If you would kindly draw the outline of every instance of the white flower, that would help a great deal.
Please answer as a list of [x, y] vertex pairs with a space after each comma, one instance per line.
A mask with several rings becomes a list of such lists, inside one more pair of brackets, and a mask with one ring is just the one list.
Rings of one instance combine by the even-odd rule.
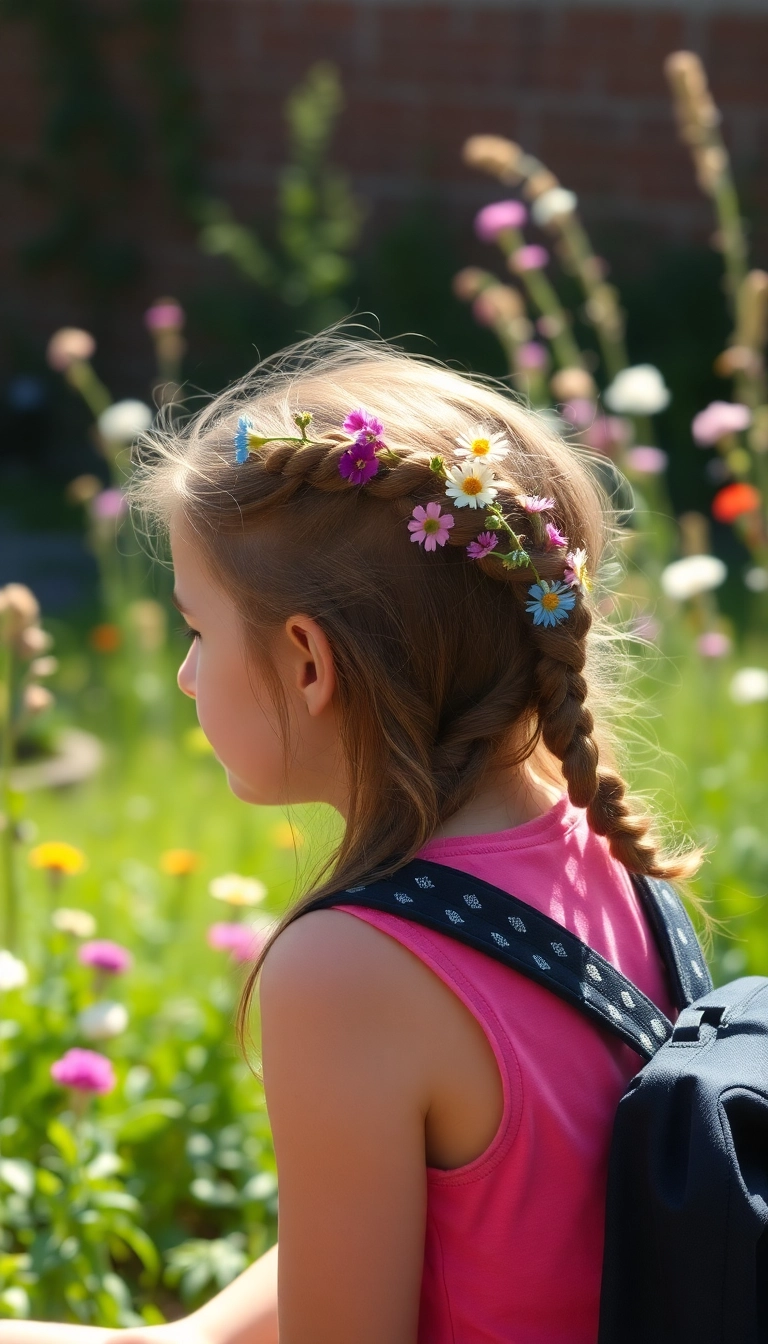
[[642, 364], [621, 371], [606, 390], [603, 398], [606, 405], [616, 414], [641, 415], [653, 415], [665, 409], [671, 400], [671, 393], [665, 384], [661, 373], [654, 365]]
[[51, 922], [58, 931], [68, 933], [80, 938], [91, 938], [96, 930], [96, 921], [92, 914], [86, 911], [72, 908], [61, 907], [52, 911]]
[[0, 949], [0, 992], [14, 990], [22, 987], [28, 982], [28, 972], [25, 963], [13, 955], [9, 950]]
[[498, 493], [494, 484], [495, 478], [489, 466], [476, 459], [471, 459], [466, 462], [452, 467], [446, 473], [447, 477], [446, 494], [453, 499], [457, 507], [487, 507]]
[[724, 582], [727, 573], [726, 566], [719, 558], [705, 554], [688, 556], [669, 565], [661, 573], [661, 586], [667, 596], [679, 601], [685, 600], [695, 595], [714, 589]]
[[491, 433], [483, 427], [477, 425], [470, 434], [459, 436], [456, 441], [459, 445], [459, 456], [485, 462], [498, 461], [506, 454], [510, 446], [507, 436], [501, 432]]
[[747, 587], [752, 591], [758, 593], [768, 591], [768, 570], [760, 566], [754, 566], [747, 571], [744, 577], [744, 581]]
[[151, 408], [140, 400], [128, 399], [113, 404], [100, 414], [97, 421], [99, 433], [107, 442], [128, 445], [142, 432], [149, 428], [155, 416]]
[[265, 897], [267, 893], [267, 888], [260, 880], [233, 873], [229, 873], [213, 879], [209, 885], [209, 893], [214, 898], [234, 906], [251, 906], [259, 904]]
[[765, 669], [754, 667], [746, 667], [741, 669], [735, 674], [730, 683], [729, 690], [730, 697], [735, 703], [744, 705], [768, 700], [768, 673]]
[[120, 1034], [127, 1028], [129, 1017], [125, 1007], [122, 1003], [106, 1000], [94, 1003], [80, 1012], [77, 1019], [78, 1027], [83, 1036], [90, 1040], [108, 1040]]
[[531, 208], [531, 216], [534, 222], [541, 227], [545, 227], [556, 218], [571, 214], [577, 209], [578, 199], [574, 192], [559, 186], [546, 191], [536, 199]]

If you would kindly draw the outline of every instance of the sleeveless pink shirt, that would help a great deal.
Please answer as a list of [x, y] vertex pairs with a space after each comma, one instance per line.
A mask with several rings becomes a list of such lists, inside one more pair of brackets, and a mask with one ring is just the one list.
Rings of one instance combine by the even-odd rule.
[[[595, 1344], [597, 1337], [608, 1153], [613, 1122], [620, 1096], [643, 1062], [632, 1049], [542, 987], [475, 950], [393, 915], [339, 904], [340, 908], [386, 932], [416, 955], [455, 992], [484, 1028], [500, 1067], [504, 1100], [500, 1127], [489, 1147], [470, 1164], [448, 1171], [428, 1167], [428, 1208], [418, 1344]], [[672, 1019], [675, 1015], [655, 941], [626, 869], [611, 857], [606, 841], [589, 831], [585, 813], [563, 798], [544, 816], [514, 828], [491, 834], [433, 840], [420, 851], [419, 857], [448, 864], [511, 893], [560, 922], [616, 966]]]

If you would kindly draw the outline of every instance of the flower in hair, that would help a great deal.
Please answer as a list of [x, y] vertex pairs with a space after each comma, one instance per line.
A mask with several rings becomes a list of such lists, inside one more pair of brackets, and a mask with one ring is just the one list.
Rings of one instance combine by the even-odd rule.
[[528, 592], [532, 600], [526, 604], [526, 611], [533, 615], [535, 625], [553, 626], [566, 619], [570, 610], [575, 606], [576, 597], [560, 580], [548, 581], [543, 579], [529, 587]]
[[432, 500], [426, 507], [416, 506], [407, 527], [411, 533], [411, 541], [423, 544], [426, 551], [434, 551], [437, 545], [444, 546], [448, 539], [450, 529], [454, 526], [455, 519], [448, 513], [442, 513], [440, 504]]
[[554, 523], [548, 522], [545, 527], [546, 539], [546, 545], [548, 548], [555, 547], [565, 548], [568, 544], [568, 537], [562, 534]]
[[385, 447], [383, 440], [384, 427], [381, 421], [361, 408], [347, 414], [342, 426], [344, 432], [354, 437], [356, 445], [370, 444], [377, 450]]
[[459, 456], [487, 462], [500, 460], [509, 449], [509, 440], [502, 432], [490, 433], [482, 427], [475, 427], [471, 434], [461, 435], [456, 440], [459, 446]]
[[478, 460], [470, 460], [463, 464], [450, 467], [446, 473], [446, 494], [454, 500], [457, 507], [488, 507], [496, 496], [498, 492], [494, 483], [495, 479], [489, 466]]
[[484, 532], [479, 534], [475, 541], [470, 542], [466, 548], [469, 558], [477, 560], [482, 559], [493, 551], [498, 544], [498, 538], [496, 534], [492, 532]]
[[537, 514], [555, 507], [555, 501], [551, 498], [534, 495], [532, 496], [524, 496], [520, 499], [520, 503], [525, 512], [529, 514]]
[[379, 468], [379, 461], [376, 455], [376, 446], [374, 442], [367, 441], [362, 433], [349, 448], [344, 452], [339, 461], [338, 472], [352, 484], [364, 484], [376, 474]]
[[238, 421], [237, 429], [234, 436], [235, 452], [235, 462], [240, 464], [246, 461], [248, 457], [250, 449], [249, 437], [250, 433], [253, 429], [253, 423], [249, 417], [241, 416]]
[[567, 567], [564, 574], [565, 582], [571, 587], [577, 588], [583, 592], [589, 592], [592, 587], [592, 582], [587, 572], [587, 551], [581, 548], [569, 553], [566, 557]]

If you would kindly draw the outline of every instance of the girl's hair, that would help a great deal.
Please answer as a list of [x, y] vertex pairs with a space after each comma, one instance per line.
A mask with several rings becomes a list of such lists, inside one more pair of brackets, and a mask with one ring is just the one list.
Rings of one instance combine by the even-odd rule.
[[[195, 534], [202, 562], [241, 614], [245, 650], [264, 677], [277, 712], [287, 760], [290, 754], [288, 706], [266, 648], [269, 636], [297, 611], [316, 618], [330, 642], [336, 666], [339, 728], [350, 789], [344, 837], [319, 871], [313, 889], [287, 911], [274, 936], [313, 898], [396, 872], [474, 794], [492, 769], [519, 764], [536, 752], [537, 768], [558, 781], [628, 871], [671, 879], [690, 876], [701, 862], [698, 850], [665, 855], [653, 837], [649, 817], [632, 805], [615, 761], [607, 709], [624, 676], [615, 640], [600, 632], [593, 599], [580, 594], [567, 619], [552, 627], [535, 624], [525, 608], [532, 579], [529, 568], [505, 568], [495, 556], [470, 561], [464, 548], [483, 528], [482, 510], [456, 508], [448, 544], [430, 554], [412, 543], [406, 523], [415, 505], [441, 498], [444, 485], [429, 466], [435, 454], [455, 462], [456, 437], [477, 430], [505, 433], [511, 450], [493, 469], [501, 481], [496, 501], [516, 532], [527, 531], [519, 497], [543, 494], [556, 500], [552, 515], [573, 548], [585, 548], [594, 574], [610, 540], [611, 509], [587, 456], [558, 436], [544, 417], [522, 406], [503, 389], [395, 349], [380, 340], [359, 340], [336, 332], [308, 340], [261, 365], [180, 428], [172, 422], [146, 436], [134, 454], [135, 471], [128, 488], [129, 501], [154, 532], [178, 519]], [[339, 472], [344, 417], [358, 405], [380, 418], [399, 462], [382, 457], [378, 473], [363, 486], [353, 486]], [[312, 412], [311, 436], [328, 439], [318, 446], [267, 444], [240, 466], [234, 463], [234, 435], [240, 415], [248, 414], [260, 436], [295, 435], [294, 413]], [[528, 544], [541, 578], [563, 578], [563, 552]], [[241, 1041], [264, 948], [248, 980], [237, 1017]]]

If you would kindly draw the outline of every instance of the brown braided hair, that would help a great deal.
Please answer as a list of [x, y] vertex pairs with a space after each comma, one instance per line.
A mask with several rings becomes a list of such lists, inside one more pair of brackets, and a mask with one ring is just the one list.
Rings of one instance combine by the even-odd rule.
[[[316, 618], [334, 651], [341, 745], [348, 773], [349, 801], [344, 834], [303, 897], [287, 911], [274, 937], [310, 899], [392, 873], [416, 854], [442, 824], [472, 798], [494, 770], [513, 768], [534, 756], [538, 771], [559, 782], [628, 871], [673, 879], [691, 876], [702, 858], [697, 851], [663, 853], [648, 815], [632, 806], [616, 762], [607, 718], [616, 685], [614, 641], [602, 640], [594, 600], [580, 592], [567, 620], [553, 626], [535, 625], [525, 606], [533, 577], [528, 567], [506, 568], [494, 554], [470, 562], [464, 547], [484, 529], [484, 511], [456, 507], [448, 544], [430, 554], [411, 542], [405, 525], [415, 505], [444, 498], [444, 484], [429, 466], [436, 453], [450, 465], [457, 437], [480, 425], [506, 434], [511, 450], [493, 467], [500, 486], [496, 501], [513, 528], [523, 535], [541, 579], [563, 578], [563, 550], [547, 547], [522, 506], [522, 496], [545, 493], [555, 499], [554, 520], [574, 548], [585, 548], [595, 572], [610, 538], [611, 512], [588, 458], [502, 389], [373, 341], [333, 333], [307, 341], [265, 363], [183, 425], [152, 431], [135, 450], [128, 499], [148, 534], [168, 532], [177, 519], [190, 528], [213, 580], [230, 596], [241, 616], [247, 654], [261, 670], [277, 710], [288, 764], [290, 723], [280, 680], [266, 653], [266, 636], [299, 610]], [[338, 429], [347, 413], [359, 404], [382, 419], [391, 456], [381, 456], [378, 472], [363, 486], [352, 486], [337, 469], [348, 442]], [[312, 411], [312, 444], [267, 443], [240, 466], [234, 462], [234, 434], [240, 415], [249, 415], [261, 436], [295, 435], [294, 413]], [[264, 949], [249, 978], [237, 1018], [242, 1039]]]

